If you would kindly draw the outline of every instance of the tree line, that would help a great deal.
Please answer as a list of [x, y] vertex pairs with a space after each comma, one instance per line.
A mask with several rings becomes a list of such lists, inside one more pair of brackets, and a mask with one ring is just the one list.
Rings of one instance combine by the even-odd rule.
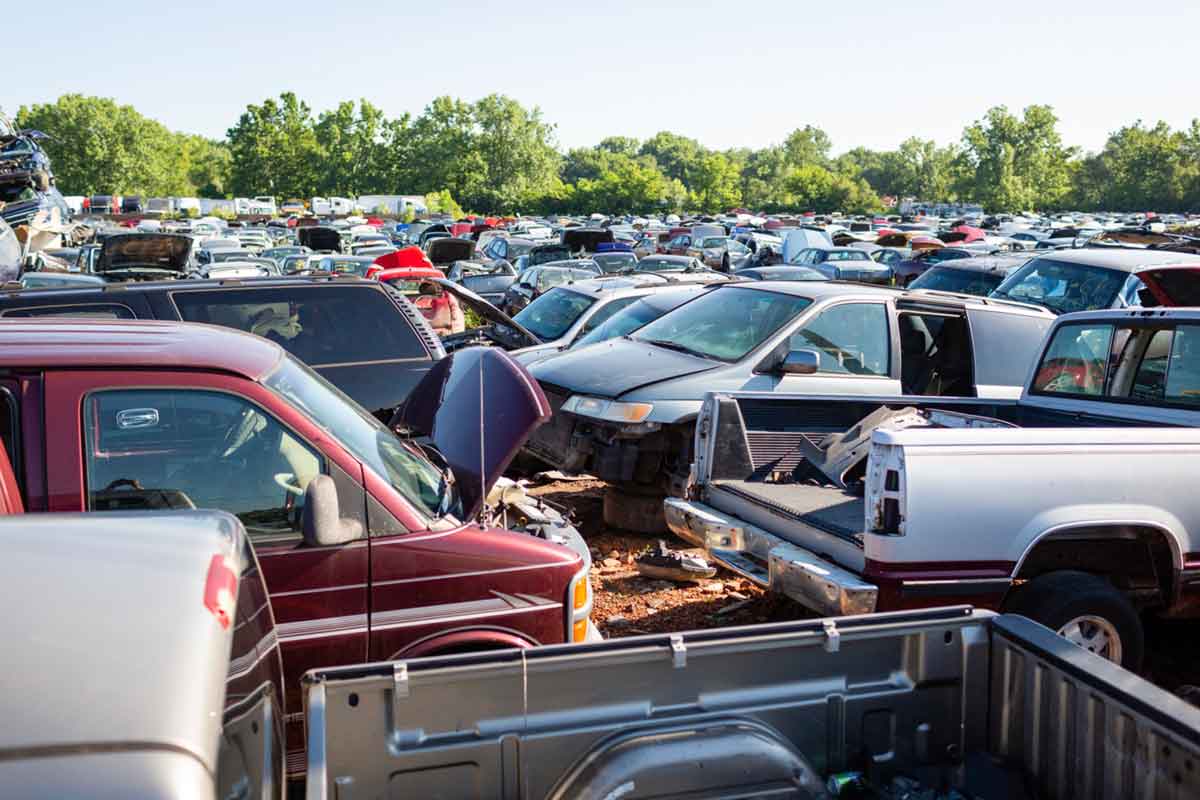
[[834, 157], [828, 134], [811, 124], [795, 129], [780, 143], [757, 149], [712, 150], [694, 139], [664, 130], [645, 140], [613, 135], [592, 146], [560, 151], [553, 126], [535, 109], [496, 93], [474, 102], [438, 96], [418, 115], [389, 116], [365, 99], [318, 113], [292, 92], [247, 107], [222, 141], [176, 132], [114, 100], [73, 94], [18, 110], [16, 124], [50, 134], [46, 145], [61, 189], [68, 194], [105, 193], [223, 197], [271, 194], [280, 199], [371, 194], [438, 194], [442, 205], [493, 213], [607, 213], [715, 212], [741, 207], [768, 212], [840, 210], [862, 214], [884, 208], [883, 198], [915, 197], [929, 202], [976, 202], [992, 212], [1071, 209], [1171, 212], [1200, 210], [1200, 120], [1184, 130], [1135, 122], [1112, 133], [1099, 153], [1085, 153], [1062, 142], [1053, 108], [1034, 104], [1017, 114], [999, 105], [965, 127], [959, 142], [944, 146], [914, 137], [886, 151], [857, 148]]

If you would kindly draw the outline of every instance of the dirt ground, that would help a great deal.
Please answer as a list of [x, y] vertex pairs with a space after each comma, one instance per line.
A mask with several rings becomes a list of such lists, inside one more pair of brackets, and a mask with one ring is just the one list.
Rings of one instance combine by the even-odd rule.
[[[603, 522], [602, 500], [605, 483], [590, 479], [572, 480], [555, 480], [531, 487], [530, 493], [572, 510], [577, 527], [590, 546], [593, 559], [591, 579], [595, 599], [592, 619], [606, 638], [800, 619], [815, 616], [783, 595], [766, 593], [734, 574], [720, 569], [714, 578], [686, 584], [640, 577], [633, 560], [637, 555], [655, 546], [659, 537], [608, 528]], [[1200, 638], [1196, 621], [1148, 620], [1144, 677], [1171, 691], [1185, 684], [1200, 685]], [[682, 541], [668, 534], [663, 537], [671, 549], [702, 555], [702, 551], [688, 548]]]

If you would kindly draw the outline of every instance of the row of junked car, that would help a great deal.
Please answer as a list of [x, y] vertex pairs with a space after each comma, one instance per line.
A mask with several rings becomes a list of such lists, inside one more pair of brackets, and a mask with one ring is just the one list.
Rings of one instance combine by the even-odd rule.
[[[1038, 618], [1053, 610], [1062, 638], [1023, 620], [952, 608], [528, 650], [527, 645], [589, 640], [588, 550], [560, 517], [496, 477], [530, 431], [553, 413], [545, 395], [499, 347], [465, 349], [435, 360], [437, 339], [402, 296], [379, 282], [314, 276], [243, 281], [181, 281], [110, 285], [104, 298], [70, 290], [8, 292], [0, 303], [3, 320], [0, 504], [4, 511], [109, 512], [6, 520], [4, 579], [29, 605], [19, 619], [5, 708], [18, 720], [5, 737], [4, 784], [18, 795], [103, 793], [165, 796], [186, 786], [221, 795], [282, 797], [286, 777], [307, 774], [310, 798], [396, 790], [414, 796], [497, 797], [521, 774], [512, 796], [661, 796], [666, 789], [826, 796], [823, 785], [862, 784], [912, 792], [952, 787], [966, 796], [1067, 797], [1061, 786], [1081, 758], [1098, 764], [1082, 787], [1196, 789], [1184, 763], [1200, 755], [1200, 712], [1085, 652], [1131, 663], [1138, 611], [1190, 612], [1196, 559], [1188, 525], [1195, 516], [1179, 478], [1193, 445], [1185, 430], [1052, 428], [1046, 425], [1191, 425], [1200, 372], [1191, 342], [1198, 312], [1149, 307], [1045, 318], [1037, 309], [988, 310], [1004, 303], [859, 287], [817, 283], [802, 313], [875, 302], [900, 331], [927, 330], [931, 349], [983, 330], [998, 339], [1029, 326], [1049, 332], [1022, 398], [987, 384], [1016, 368], [973, 355], [966, 376], [932, 368], [931, 383], [958, 380], [962, 397], [897, 396], [849, 381], [831, 393], [712, 392], [700, 412], [693, 498], [666, 501], [672, 527], [733, 569], [834, 616], [969, 600]], [[397, 409], [368, 414], [322, 377], [353, 391], [357, 380], [387, 381], [386, 359], [355, 365], [309, 353], [315, 372], [275, 344], [234, 330], [278, 306], [319, 341], [355, 318], [376, 320], [354, 347], [402, 330], [426, 348], [425, 376]], [[1196, 282], [1195, 269], [1142, 265], [1147, 294], [1166, 305]], [[776, 294], [794, 304], [794, 285], [737, 283], [702, 293]], [[794, 351], [788, 376], [816, 378], [822, 356]], [[207, 326], [119, 319], [170, 310]], [[1073, 743], [1048, 760], [1022, 743], [1046, 738]], [[90, 702], [69, 714], [60, 686], [76, 684]], [[71, 628], [50, 639], [64, 602], [78, 609]], [[1154, 767], [1136, 759], [1130, 736], [1156, 754]], [[1124, 734], [1096, 720], [1124, 719]], [[1026, 558], [1002, 564], [1024, 542]], [[126, 680], [137, 652], [139, 681]], [[877, 408], [900, 408], [885, 424]], [[1053, 701], [1061, 714], [1032, 712]]]
[[[949, 544], [911, 526], [932, 501], [913, 494], [944, 479], [915, 472], [919, 453], [894, 451], [900, 469], [863, 463], [863, 442], [852, 436], [826, 441], [879, 408], [900, 406], [935, 424], [984, 428], [989, 437], [1004, 416], [1061, 425], [1030, 397], [1058, 393], [1071, 408], [1056, 409], [1078, 424], [1186, 424], [1190, 348], [1182, 313], [1153, 308], [1190, 297], [1192, 256], [1144, 250], [1084, 247], [1031, 260], [1009, 297], [982, 298], [835, 282], [738, 281], [718, 272], [595, 277], [554, 288], [511, 319], [452, 281], [419, 281], [475, 306], [483, 325], [439, 338], [404, 289], [386, 281], [325, 274], [270, 278], [108, 282], [104, 286], [0, 292], [7, 372], [0, 380], [5, 451], [14, 466], [13, 496], [36, 512], [216, 508], [232, 512], [250, 534], [281, 647], [290, 773], [304, 770], [300, 675], [317, 666], [592, 639], [589, 549], [560, 510], [530, 499], [501, 473], [516, 454], [611, 481], [605, 516], [623, 527], [670, 527], [709, 548], [718, 562], [825, 613], [866, 612], [963, 598], [1041, 618], [1078, 644], [1133, 667], [1141, 651], [1136, 611], [1151, 609], [1186, 615], [1195, 551], [1188, 549], [1187, 526], [1166, 524], [1164, 506], [1116, 510], [1098, 498], [1085, 525], [1048, 510], [1044, 530], [1028, 526], [1031, 558], [1011, 557], [1010, 518], [998, 521], [987, 547], [1000, 554], [978, 559], [969, 534]], [[1055, 314], [1077, 308], [1123, 308], [1108, 334]], [[1030, 488], [1021, 483], [977, 502], [1015, 514]], [[1108, 455], [1096, 498], [1125, 497], [1111, 465], [1129, 456], [1128, 449]], [[969, 489], [987, 486], [978, 475], [963, 486], [941, 530], [968, 516]], [[855, 471], [881, 477], [861, 502], [852, 493]], [[1129, 437], [1145, 450], [1173, 440], [1137, 428]], [[162, 238], [130, 233], [105, 240], [101, 249]], [[144, 244], [131, 250], [125, 277], [138, 277], [136, 259], [155, 250]], [[1142, 413], [1123, 416], [1089, 402], [1126, 404]], [[832, 472], [840, 482], [809, 492], [814, 477]], [[1016, 481], [1056, 473], [1027, 471], [1020, 461]], [[714, 500], [721, 491], [745, 502], [735, 507]], [[556, 325], [533, 331], [521, 321]], [[1034, 382], [1021, 389], [1040, 356]]]

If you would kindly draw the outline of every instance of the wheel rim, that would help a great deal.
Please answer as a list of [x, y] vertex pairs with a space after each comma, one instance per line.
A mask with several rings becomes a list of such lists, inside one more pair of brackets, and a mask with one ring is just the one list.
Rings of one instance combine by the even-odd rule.
[[1091, 615], [1082, 615], [1072, 619], [1059, 628], [1057, 633], [1075, 645], [1115, 663], [1122, 663], [1122, 647], [1119, 633], [1111, 622], [1104, 618]]

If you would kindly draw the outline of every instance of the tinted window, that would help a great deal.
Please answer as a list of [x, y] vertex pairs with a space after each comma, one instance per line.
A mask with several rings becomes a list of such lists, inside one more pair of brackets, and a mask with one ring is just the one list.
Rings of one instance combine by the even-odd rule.
[[55, 306], [12, 309], [4, 311], [2, 317], [80, 317], [110, 319], [135, 319], [132, 310], [125, 306], [114, 304], [83, 304], [75, 306]]
[[810, 299], [782, 293], [736, 288], [729, 288], [708, 293], [678, 308], [643, 327], [634, 338], [661, 346], [723, 361], [737, 361], [759, 346], [811, 303]]
[[909, 283], [909, 289], [923, 289], [985, 296], [993, 290], [1001, 283], [1003, 276], [999, 273], [956, 269], [949, 267], [933, 267]]
[[1175, 329], [1165, 387], [1165, 398], [1166, 402], [1200, 406], [1200, 325], [1180, 325]]
[[368, 284], [357, 288], [329, 286], [285, 287], [233, 290], [199, 290], [173, 293], [173, 299], [183, 320], [220, 325], [257, 334], [274, 341], [310, 366], [318, 367], [342, 363], [392, 360], [426, 357], [424, 346], [403, 315], [382, 290]]
[[819, 372], [842, 374], [888, 376], [890, 367], [890, 354], [887, 311], [881, 303], [852, 303], [835, 306], [823, 312], [791, 337], [790, 346], [791, 350], [812, 349], [819, 354]]
[[102, 391], [89, 395], [84, 404], [84, 430], [89, 511], [214, 508], [235, 513], [253, 538], [259, 541], [299, 538], [299, 517], [308, 483], [323, 470], [320, 456], [271, 417], [246, 400], [227, 394], [182, 389]]

